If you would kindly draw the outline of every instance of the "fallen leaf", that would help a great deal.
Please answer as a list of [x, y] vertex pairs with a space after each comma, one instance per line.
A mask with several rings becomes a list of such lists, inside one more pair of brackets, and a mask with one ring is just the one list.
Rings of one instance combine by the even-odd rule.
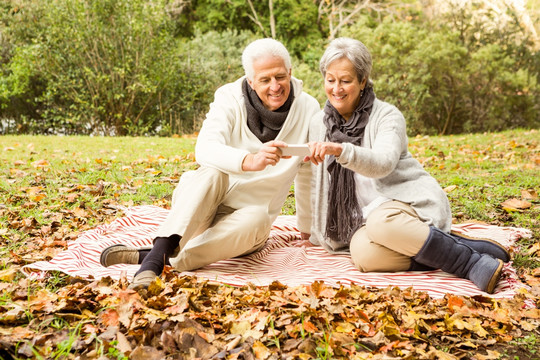
[[263, 360], [268, 358], [271, 354], [270, 350], [261, 342], [256, 340], [252, 346], [252, 349], [256, 359], [261, 359]]
[[528, 250], [527, 253], [528, 255], [532, 255], [536, 253], [536, 252], [540, 252], [540, 242], [537, 242], [531, 246]]
[[0, 271], [0, 280], [2, 281], [9, 282], [14, 280], [16, 273], [17, 275], [18, 270], [12, 267], [11, 268], [5, 269]]
[[234, 334], [243, 335], [250, 330], [251, 330], [251, 326], [250, 322], [246, 321], [243, 321], [239, 322], [234, 322], [232, 325], [230, 330], [231, 334]]
[[132, 349], [128, 340], [124, 334], [120, 332], [118, 332], [117, 335], [117, 339], [118, 343], [117, 348], [124, 354], [132, 351]]
[[521, 191], [521, 195], [522, 199], [527, 200], [534, 200], [538, 199], [538, 193], [533, 189], [522, 189]]
[[525, 200], [515, 199], [517, 198], [512, 198], [501, 203], [502, 208], [506, 211], [509, 212], [516, 212], [514, 211], [520, 212], [525, 209], [527, 209], [531, 207], [531, 203]]
[[140, 360], [157, 359], [161, 359], [165, 358], [164, 353], [151, 346], [143, 346], [140, 345], [131, 353], [129, 358], [132, 360]]
[[43, 159], [41, 160], [39, 160], [32, 162], [32, 166], [36, 168], [40, 168], [45, 167], [50, 165], [50, 164], [47, 160]]
[[446, 186], [443, 190], [447, 193], [450, 193], [451, 192], [457, 188], [457, 185], [451, 185], [447, 187]]

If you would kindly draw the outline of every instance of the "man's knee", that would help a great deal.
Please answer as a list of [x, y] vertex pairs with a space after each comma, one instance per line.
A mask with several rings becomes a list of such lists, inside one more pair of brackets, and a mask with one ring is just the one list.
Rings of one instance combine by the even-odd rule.
[[183, 194], [192, 194], [202, 192], [205, 196], [212, 188], [221, 189], [220, 194], [224, 194], [228, 187], [229, 175], [217, 169], [206, 167], [201, 167], [196, 170], [186, 172], [181, 176], [180, 180], [173, 193], [173, 203], [176, 203], [176, 198]]
[[197, 182], [201, 181], [210, 184], [218, 185], [223, 186], [228, 186], [229, 175], [217, 169], [208, 167], [201, 167], [194, 171], [193, 177], [194, 176], [192, 180]]
[[251, 226], [258, 229], [261, 229], [263, 232], [271, 228], [272, 224], [270, 218], [266, 209], [261, 207], [255, 206], [250, 206], [243, 209], [246, 213], [246, 222]]
[[267, 240], [269, 235], [272, 224], [271, 220], [266, 209], [259, 207], [254, 206], [250, 206], [243, 209], [246, 215], [246, 224], [249, 224], [249, 227], [255, 231], [252, 238], [253, 243], [252, 244], [253, 248], [258, 248], [264, 244]]

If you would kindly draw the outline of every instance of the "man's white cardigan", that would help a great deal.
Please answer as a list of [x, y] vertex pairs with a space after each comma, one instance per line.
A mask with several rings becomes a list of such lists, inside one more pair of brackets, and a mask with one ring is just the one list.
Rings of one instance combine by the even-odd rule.
[[[250, 130], [247, 124], [247, 115], [244, 97], [242, 91], [244, 76], [233, 83], [227, 84], [218, 89], [198, 137], [195, 150], [196, 160], [200, 165], [217, 169], [229, 175], [229, 189], [222, 204], [236, 209], [254, 205], [266, 208], [272, 223], [278, 215], [294, 180], [295, 186], [298, 228], [303, 232], [309, 233], [311, 221], [310, 200], [310, 180], [311, 172], [309, 163], [303, 164], [302, 158], [281, 159], [276, 166], [268, 166], [264, 171], [242, 171], [242, 163], [246, 155], [257, 152], [263, 144]], [[291, 144], [302, 144], [308, 141], [309, 124], [320, 110], [320, 105], [317, 100], [303, 91], [301, 81], [293, 77], [292, 81], [294, 93], [294, 99], [286, 119], [276, 139]], [[249, 226], [249, 218], [245, 223]]]

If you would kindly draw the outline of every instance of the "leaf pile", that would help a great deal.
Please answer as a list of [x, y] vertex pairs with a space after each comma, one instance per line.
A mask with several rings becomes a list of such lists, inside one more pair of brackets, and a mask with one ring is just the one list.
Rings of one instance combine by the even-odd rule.
[[540, 326], [540, 309], [530, 307], [531, 296], [525, 293], [511, 300], [497, 300], [482, 297], [466, 298], [449, 295], [445, 299], [433, 300], [425, 293], [395, 288], [373, 289], [358, 286], [331, 288], [317, 281], [309, 286], [288, 287], [275, 283], [267, 287], [231, 287], [180, 275], [167, 268], [163, 280], [155, 281], [148, 290], [139, 293], [128, 289], [125, 281], [113, 281], [109, 278], [91, 282], [75, 280], [55, 292], [44, 288], [37, 290], [26, 278], [17, 286], [7, 287], [14, 302], [1, 307], [0, 347], [17, 356], [52, 358], [57, 355], [62, 344], [82, 359], [97, 358], [107, 355], [127, 356], [131, 359], [311, 359], [315, 358], [334, 359], [461, 359], [476, 354], [476, 359], [497, 359], [501, 354], [488, 348], [498, 343], [512, 341]]

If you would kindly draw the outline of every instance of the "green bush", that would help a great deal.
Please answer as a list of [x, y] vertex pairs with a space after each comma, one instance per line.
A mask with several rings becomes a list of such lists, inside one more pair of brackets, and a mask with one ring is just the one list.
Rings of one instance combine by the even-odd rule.
[[44, 90], [44, 84], [42, 79], [37, 72], [37, 69], [29, 64], [35, 64], [37, 60], [35, 46], [29, 46], [25, 47], [19, 47], [12, 51], [12, 56], [9, 62], [4, 64], [0, 64], [0, 133], [10, 133], [22, 132], [30, 127], [34, 128], [35, 132], [41, 132], [41, 129], [48, 127], [42, 122], [35, 121], [40, 118], [39, 111], [41, 107], [38, 100]]
[[187, 76], [182, 68], [182, 58], [176, 53], [176, 43], [170, 32], [171, 24], [164, 15], [164, 1], [124, 0], [101, 0], [89, 2], [84, 0], [49, 1], [46, 15], [47, 31], [42, 34], [42, 59], [39, 70], [47, 77], [47, 88], [42, 100], [48, 107], [43, 117], [54, 119], [56, 124], [79, 132], [129, 135], [153, 133], [164, 119], [177, 117], [183, 110], [182, 91], [187, 84]]
[[[173, 36], [174, 25], [165, 12], [165, 1], [123, 0], [98, 0], [90, 2], [83, 0], [48, 0], [40, 2], [42, 17], [36, 20], [37, 24], [29, 23], [11, 24], [12, 31], [16, 34], [19, 27], [34, 27], [36, 34], [31, 44], [21, 42], [9, 64], [3, 66], [2, 82], [5, 90], [12, 83], [29, 88], [28, 78], [36, 73], [39, 78], [35, 82], [45, 84], [37, 99], [39, 106], [39, 115], [33, 119], [34, 124], [28, 124], [19, 118], [19, 131], [33, 133], [35, 125], [43, 130], [59, 133], [138, 135], [168, 132], [173, 124], [181, 124], [182, 131], [190, 131], [193, 127], [192, 119], [188, 115], [193, 103], [197, 103], [192, 90], [199, 80], [185, 71], [184, 57], [178, 50], [178, 41]], [[11, 86], [9, 91], [3, 91], [2, 103], [5, 107], [22, 92]], [[21, 59], [17, 54], [26, 54]], [[19, 64], [23, 71], [16, 70]]]
[[257, 38], [255, 35], [248, 31], [242, 31], [226, 30], [222, 32], [211, 31], [204, 33], [196, 31], [193, 39], [180, 44], [180, 51], [186, 58], [186, 70], [188, 70], [192, 78], [199, 79], [195, 87], [194, 85], [192, 96], [198, 100], [191, 105], [191, 115], [195, 125], [195, 130], [199, 127], [213, 99], [214, 92], [219, 87], [225, 84], [236, 80], [244, 74], [241, 62], [241, 55], [244, 48], [247, 44]]
[[[255, 20], [250, 4], [239, 0], [199, 1], [159, 0], [0, 0], [0, 133], [60, 133], [73, 134], [166, 135], [197, 130], [218, 87], [243, 75], [240, 58], [242, 50], [251, 40], [270, 35], [270, 9], [267, 2], [252, 2], [259, 20]], [[350, 36], [362, 40], [372, 52], [374, 60], [373, 76], [377, 96], [397, 106], [406, 115], [410, 135], [492, 131], [521, 127], [535, 128], [540, 126], [540, 55], [516, 21], [499, 28], [486, 20], [496, 17], [475, 1], [452, 12], [428, 17], [417, 1], [412, 0], [396, 5], [385, 5], [377, 11], [365, 12], [343, 27], [339, 36]], [[325, 47], [331, 12], [337, 25], [337, 10], [309, 0], [273, 2], [276, 37], [284, 42], [293, 55], [293, 75], [304, 81], [304, 89], [317, 98], [322, 105], [326, 100], [318, 63]], [[518, 16], [507, 9], [509, 19]]]
[[[272, 18], [268, 1], [251, 1], [253, 9], [246, 0], [200, 0], [188, 2], [182, 2], [185, 6], [182, 13], [183, 17], [179, 17], [186, 28], [190, 25], [184, 21], [191, 13], [193, 27], [203, 33], [214, 32], [222, 33], [232, 29], [240, 31], [248, 31], [255, 34], [259, 37], [272, 37]], [[275, 36], [285, 44], [292, 55], [301, 58], [310, 45], [315, 45], [326, 36], [320, 22], [317, 3], [312, 0], [281, 0], [273, 2], [272, 12], [274, 24]]]
[[407, 120], [410, 134], [446, 134], [466, 132], [499, 131], [505, 129], [524, 127], [531, 128], [538, 127], [540, 106], [537, 100], [540, 96], [539, 73], [538, 54], [515, 39], [516, 29], [507, 28], [508, 34], [497, 37], [502, 43], [495, 43], [493, 34], [477, 33], [483, 29], [469, 29], [475, 36], [453, 29], [446, 25], [437, 25], [423, 21], [415, 22], [405, 21], [397, 22], [392, 19], [386, 19], [379, 23], [374, 23], [366, 18], [351, 27], [343, 34], [363, 41], [373, 54], [373, 76], [378, 97], [395, 105], [403, 112]]
[[43, 90], [44, 85], [34, 65], [36, 60], [34, 49], [36, 45], [34, 40], [36, 36], [40, 17], [42, 13], [37, 2], [18, 0], [0, 1], [0, 133], [20, 131], [21, 123], [28, 123], [39, 117], [38, 112], [39, 106], [37, 100]]

